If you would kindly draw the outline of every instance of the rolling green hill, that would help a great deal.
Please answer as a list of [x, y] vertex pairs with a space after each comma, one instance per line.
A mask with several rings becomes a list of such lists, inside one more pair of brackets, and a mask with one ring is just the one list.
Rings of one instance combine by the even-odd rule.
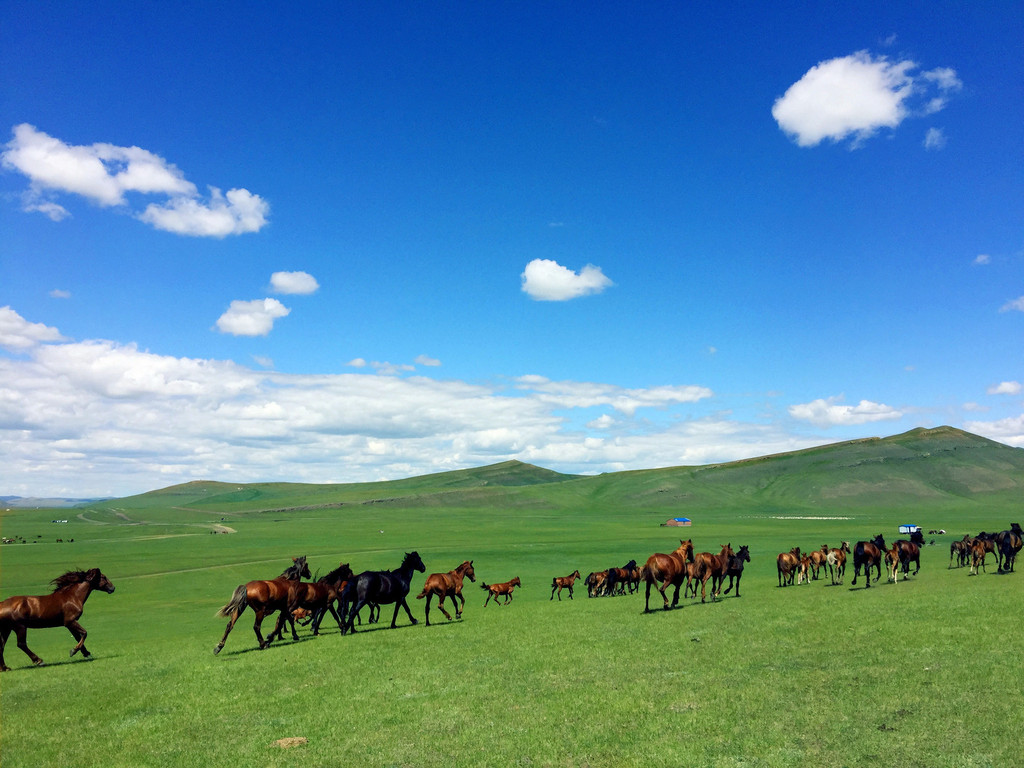
[[566, 475], [517, 461], [386, 482], [328, 485], [284, 483], [239, 484], [207, 481], [191, 482], [111, 502], [121, 509], [174, 508], [228, 513], [332, 508], [364, 504], [383, 504], [393, 507], [460, 507], [584, 509], [589, 505], [615, 506], [653, 515], [699, 514], [701, 510], [755, 509], [763, 512], [804, 514], [867, 508], [975, 505], [995, 497], [1003, 500], [1024, 495], [1024, 451], [950, 427], [916, 429], [900, 435], [843, 442], [805, 450], [722, 464], [632, 471], [590, 476]]

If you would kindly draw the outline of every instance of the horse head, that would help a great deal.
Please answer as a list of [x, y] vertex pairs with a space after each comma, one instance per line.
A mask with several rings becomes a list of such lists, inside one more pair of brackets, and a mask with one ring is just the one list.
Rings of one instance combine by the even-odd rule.
[[293, 558], [293, 564], [281, 575], [288, 580], [299, 580], [302, 578], [312, 579], [312, 575], [309, 569], [306, 556], [302, 556], [297, 558]]
[[425, 567], [417, 551], [414, 551], [410, 553], [406, 553], [401, 567], [410, 567], [419, 572], [425, 572]]
[[339, 567], [332, 571], [318, 581], [324, 584], [339, 584], [344, 581], [351, 579], [354, 574], [348, 563], [342, 563]]
[[466, 561], [459, 566], [456, 570], [462, 572], [464, 577], [468, 577], [470, 581], [475, 583], [475, 572], [473, 566], [473, 562], [471, 561]]
[[880, 551], [887, 550], [883, 535], [879, 534], [871, 541]]
[[684, 553], [684, 560], [688, 562], [694, 562], [694, 548], [692, 542], [692, 538], [684, 541], [680, 539], [680, 545], [675, 552], [680, 553]]
[[521, 586], [521, 582], [518, 576], [516, 576], [509, 582], [510, 586]]
[[116, 590], [113, 585], [109, 580], [98, 568], [92, 568], [86, 574], [86, 581], [90, 584], [91, 588], [100, 590], [110, 594]]
[[742, 545], [739, 550], [734, 556], [743, 561], [750, 562], [750, 558], [748, 545]]

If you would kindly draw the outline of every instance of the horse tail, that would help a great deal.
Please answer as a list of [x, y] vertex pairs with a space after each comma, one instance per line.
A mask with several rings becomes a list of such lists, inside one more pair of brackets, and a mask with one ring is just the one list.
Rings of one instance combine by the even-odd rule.
[[424, 586], [424, 587], [420, 594], [416, 596], [416, 599], [423, 599], [427, 596], [428, 592], [428, 590], [426, 586]]
[[487, 590], [488, 588], [489, 590], [489, 585], [484, 582], [481, 582], [481, 589]]
[[237, 615], [243, 612], [247, 606], [247, 593], [245, 585], [239, 585], [236, 589], [230, 601], [214, 615], [218, 617], [229, 617], [233, 614]]

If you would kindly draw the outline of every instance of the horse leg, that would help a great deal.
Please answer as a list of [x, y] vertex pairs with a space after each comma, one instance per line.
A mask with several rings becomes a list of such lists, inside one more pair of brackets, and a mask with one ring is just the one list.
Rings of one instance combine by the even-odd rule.
[[8, 625], [4, 625], [0, 630], [0, 672], [7, 671], [10, 669], [6, 664], [4, 660], [4, 649], [12, 627]]
[[356, 633], [355, 623], [360, 611], [366, 603], [363, 599], [357, 597], [356, 601], [350, 611], [348, 612], [345, 624], [348, 630], [343, 630], [342, 634], [348, 633]]
[[214, 652], [216, 656], [225, 645], [226, 640], [237, 620], [241, 612], [233, 612], [230, 617], [223, 635], [219, 643], [215, 647]]
[[400, 607], [404, 607], [410, 621], [414, 625], [418, 623], [418, 620], [414, 618], [404, 596], [399, 603], [396, 603], [396, 606], [391, 627], [395, 629], [398, 612]]
[[[448, 621], [452, 621], [452, 616], [446, 611], [443, 604], [446, 596], [442, 594], [439, 597], [438, 603], [438, 607], [445, 616]], [[456, 613], [458, 613], [458, 609], [453, 596], [452, 601]]]
[[456, 598], [460, 601], [460, 605], [456, 608], [456, 618], [460, 620], [464, 611], [465, 599], [461, 593], [461, 591], [455, 593], [455, 595], [452, 599], [454, 605]]
[[69, 655], [72, 657], [81, 650], [83, 657], [89, 658], [91, 654], [84, 645], [87, 634], [86, 630], [76, 621], [71, 621], [65, 625], [78, 642], [71, 650]]
[[[675, 608], [679, 601], [679, 592], [683, 582], [680, 579], [679, 583], [674, 584], [673, 598], [671, 604], [671, 608]], [[665, 598], [665, 610], [668, 610], [670, 607], [664, 592], [667, 588], [671, 580], [667, 580], [663, 586], [662, 591], [663, 598]]]
[[[261, 625], [265, 615], [264, 611], [262, 609], [256, 611], [256, 616], [253, 628], [259, 645], [259, 649], [266, 649], [270, 644], [270, 639], [265, 640], [261, 633]], [[271, 637], [274, 635], [271, 632]]]
[[[569, 599], [573, 599], [573, 585], [571, 584], [567, 587], [568, 591]], [[638, 593], [639, 589], [639, 585], [637, 585], [637, 588], [636, 590]], [[560, 591], [562, 590], [559, 590], [559, 601], [560, 599]]]
[[42, 666], [44, 661], [29, 649], [26, 641], [27, 629], [25, 625], [19, 623], [12, 626], [17, 639], [17, 645], [23, 652], [27, 654], [36, 666]]

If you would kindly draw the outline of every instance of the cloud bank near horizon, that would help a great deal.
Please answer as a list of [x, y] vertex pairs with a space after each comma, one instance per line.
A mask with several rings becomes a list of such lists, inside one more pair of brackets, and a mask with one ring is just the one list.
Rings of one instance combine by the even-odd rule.
[[[597, 382], [555, 381], [535, 374], [482, 383], [415, 376], [416, 366], [437, 367], [441, 361], [421, 354], [412, 366], [362, 362], [374, 372], [304, 375], [252, 369], [230, 361], [172, 357], [107, 340], [70, 341], [55, 328], [28, 321], [9, 306], [0, 311], [0, 394], [0, 492], [25, 496], [120, 496], [198, 479], [225, 479], [241, 482], [281, 480], [320, 483], [394, 479], [515, 459], [574, 474], [714, 463], [801, 449], [833, 441], [823, 434], [804, 436], [783, 421], [745, 421], [702, 403], [717, 398], [711, 389], [693, 384], [632, 388]], [[853, 407], [831, 398], [791, 406], [792, 418], [827, 428], [898, 418], [899, 410], [865, 400]], [[1024, 420], [1018, 418], [970, 422], [964, 427], [1012, 445], [1024, 445]]]

